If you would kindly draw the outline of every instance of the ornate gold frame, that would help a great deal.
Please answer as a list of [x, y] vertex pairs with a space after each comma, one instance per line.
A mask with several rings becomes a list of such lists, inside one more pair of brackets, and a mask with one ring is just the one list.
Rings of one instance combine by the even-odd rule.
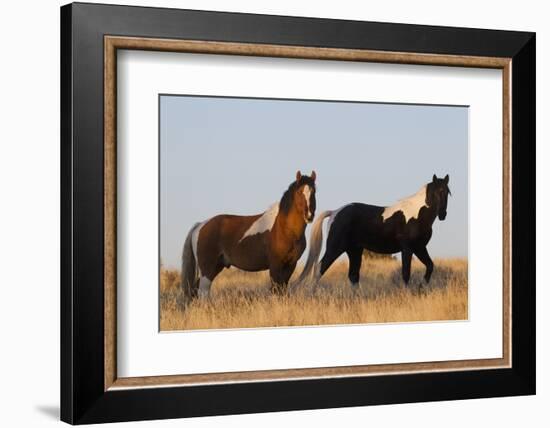
[[[104, 36], [104, 246], [104, 311], [105, 333], [104, 341], [105, 363], [104, 391], [113, 389], [244, 382], [372, 375], [502, 368], [511, 367], [511, 187], [512, 181], [511, 148], [511, 59], [507, 58], [389, 52], [359, 50], [219, 42]], [[116, 53], [118, 49], [161, 51], [192, 53], [254, 56], [412, 64], [502, 69], [503, 93], [503, 326], [503, 358], [413, 363], [295, 369], [220, 373], [120, 378], [116, 374], [116, 180], [116, 106], [117, 58]]]

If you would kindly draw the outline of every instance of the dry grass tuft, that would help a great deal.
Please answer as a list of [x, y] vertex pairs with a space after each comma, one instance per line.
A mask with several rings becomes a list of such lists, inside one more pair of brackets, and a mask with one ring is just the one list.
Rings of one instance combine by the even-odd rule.
[[[232, 268], [225, 270], [213, 282], [210, 299], [195, 301], [183, 310], [181, 304], [182, 294], [179, 288], [179, 271], [162, 269], [160, 284], [161, 330], [178, 330], [293, 326], [372, 323], [451, 320], [462, 320], [468, 317], [467, 261], [463, 259], [439, 259], [434, 261], [435, 269], [430, 284], [421, 288], [424, 267], [415, 260], [409, 288], [404, 288], [400, 274], [401, 262], [394, 259], [365, 260], [362, 267], [360, 289], [353, 292], [347, 280], [347, 259], [334, 264], [317, 285], [293, 288], [288, 296], [271, 295], [268, 272], [251, 273]], [[295, 277], [301, 272], [301, 267], [297, 267]]]

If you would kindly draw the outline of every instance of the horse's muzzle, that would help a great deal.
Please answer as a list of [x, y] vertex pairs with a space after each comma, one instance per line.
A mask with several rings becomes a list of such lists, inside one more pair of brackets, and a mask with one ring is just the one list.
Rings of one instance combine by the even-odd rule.
[[442, 213], [439, 213], [439, 220], [443, 221], [444, 219], [445, 221], [447, 213], [446, 211]]

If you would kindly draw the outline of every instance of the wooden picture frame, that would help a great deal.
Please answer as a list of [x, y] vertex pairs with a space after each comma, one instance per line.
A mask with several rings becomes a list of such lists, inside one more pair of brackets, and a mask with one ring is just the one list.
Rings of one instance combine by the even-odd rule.
[[[61, 8], [61, 166], [62, 213], [61, 374], [61, 419], [70, 423], [87, 423], [379, 404], [527, 394], [535, 393], [535, 34], [529, 33], [240, 14], [85, 4], [71, 4]], [[454, 66], [502, 69], [503, 77], [503, 325], [503, 358], [490, 359], [240, 372], [209, 374], [119, 378], [116, 372], [116, 49], [130, 49], [195, 53]]]

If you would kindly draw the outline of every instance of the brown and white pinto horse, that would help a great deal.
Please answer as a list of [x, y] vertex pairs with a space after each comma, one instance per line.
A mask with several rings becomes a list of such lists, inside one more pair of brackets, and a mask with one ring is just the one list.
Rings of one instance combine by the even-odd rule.
[[287, 291], [289, 280], [306, 246], [305, 232], [306, 224], [313, 221], [316, 206], [315, 191], [315, 170], [310, 176], [302, 175], [298, 170], [295, 181], [291, 183], [279, 202], [274, 204], [262, 214], [244, 216], [221, 214], [201, 223], [195, 224], [188, 233], [183, 249], [181, 282], [187, 303], [197, 296], [204, 297], [209, 295], [211, 285], [217, 275], [225, 268], [233, 266], [246, 271], [258, 271], [269, 270], [273, 292], [283, 293]]

